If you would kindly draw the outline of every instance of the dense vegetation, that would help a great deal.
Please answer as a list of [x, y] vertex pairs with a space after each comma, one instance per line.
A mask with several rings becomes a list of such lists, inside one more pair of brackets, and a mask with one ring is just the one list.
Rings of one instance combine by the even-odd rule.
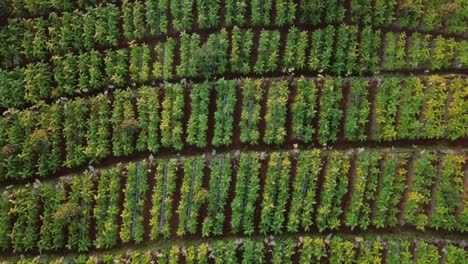
[[468, 28], [467, 0], [372, 0], [120, 0], [102, 1], [80, 0], [0, 0], [0, 205], [0, 262], [13, 263], [394, 263], [467, 263], [468, 255], [464, 237], [468, 231], [467, 159], [468, 119]]

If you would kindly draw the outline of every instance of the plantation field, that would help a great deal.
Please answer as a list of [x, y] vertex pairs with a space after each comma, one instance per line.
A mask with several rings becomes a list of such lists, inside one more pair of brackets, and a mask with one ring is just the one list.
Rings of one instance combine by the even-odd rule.
[[468, 9], [466, 0], [372, 0], [121, 0], [103, 1], [81, 0], [0, 0], [0, 218], [0, 263], [461, 263], [468, 263], [468, 78]]

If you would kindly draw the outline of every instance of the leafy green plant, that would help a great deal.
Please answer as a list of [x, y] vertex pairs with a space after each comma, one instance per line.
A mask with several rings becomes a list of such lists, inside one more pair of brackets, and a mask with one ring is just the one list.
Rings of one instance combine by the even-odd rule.
[[455, 53], [456, 43], [454, 39], [446, 39], [439, 35], [438, 37], [434, 39], [433, 44], [432, 54], [431, 61], [431, 69], [436, 70], [450, 68], [452, 64], [455, 57]]
[[[186, 77], [194, 77], [198, 76], [195, 53], [196, 55], [196, 50], [198, 50], [200, 45], [200, 35], [196, 34], [189, 35], [184, 32], [182, 32], [180, 36], [180, 64], [176, 66], [176, 75], [181, 78]], [[176, 0], [172, 2], [177, 2]]]
[[231, 160], [229, 155], [218, 155], [213, 157], [209, 165], [211, 169], [210, 173], [209, 190], [207, 193], [207, 204], [208, 212], [203, 222], [202, 233], [203, 236], [218, 235], [223, 235], [223, 226], [225, 218], [225, 214], [222, 208], [225, 208], [228, 198], [230, 185], [231, 184], [232, 170]]
[[287, 113], [287, 106], [289, 93], [288, 80], [282, 80], [280, 81], [276, 81], [271, 84], [268, 90], [267, 101], [267, 109], [265, 117], [266, 126], [265, 133], [263, 140], [266, 144], [274, 144], [279, 145], [283, 143], [286, 136], [287, 131], [285, 126]]
[[424, 229], [428, 222], [428, 218], [425, 212], [425, 207], [428, 206], [431, 201], [431, 191], [435, 178], [437, 175], [437, 170], [436, 166], [437, 156], [432, 153], [421, 151], [418, 158], [413, 164], [414, 172], [411, 189], [406, 200], [405, 211], [402, 218], [410, 224], [415, 225], [417, 229], [424, 230]]
[[152, 207], [150, 212], [151, 216], [150, 222], [151, 230], [149, 237], [154, 240], [161, 236], [167, 238], [171, 235], [170, 224], [172, 216], [172, 207], [176, 185], [176, 180], [177, 160], [156, 160], [155, 181], [155, 186], [152, 193]]
[[306, 68], [306, 61], [307, 59], [306, 55], [306, 51], [308, 47], [308, 43], [309, 39], [307, 31], [299, 31], [297, 28], [293, 27], [289, 31], [286, 39], [286, 47], [284, 52], [283, 63], [283, 67], [290, 69], [294, 69], [301, 70]]
[[350, 79], [349, 82], [350, 90], [350, 94], [346, 106], [347, 107], [344, 127], [345, 139], [351, 141], [364, 141], [367, 139], [366, 128], [370, 115], [370, 103], [368, 98], [369, 94], [368, 89], [369, 81], [360, 79]]
[[146, 9], [145, 18], [145, 22], [150, 34], [154, 35], [167, 34], [169, 25], [168, 14], [168, 0], [145, 0], [145, 11]]
[[400, 80], [397, 78], [387, 78], [381, 83], [378, 91], [376, 97], [376, 117], [377, 129], [375, 137], [379, 140], [386, 140], [384, 141], [395, 140], [397, 137], [397, 121], [398, 107], [400, 103], [400, 97], [401, 89]]
[[270, 14], [272, 7], [273, 1], [271, 0], [252, 0], [250, 4], [251, 10], [251, 21], [252, 25], [260, 25], [265, 26], [270, 24]]
[[120, 169], [116, 167], [106, 170], [101, 171], [95, 198], [96, 204], [93, 210], [93, 214], [96, 220], [96, 237], [94, 242], [94, 246], [99, 249], [102, 248], [111, 248], [117, 244], [118, 230], [117, 218], [120, 211], [119, 203], [120, 201], [120, 195], [119, 193], [121, 189], [120, 178]]
[[183, 109], [184, 107], [184, 90], [182, 85], [178, 84], [168, 84], [164, 87], [165, 95], [162, 105], [161, 121], [160, 124], [161, 142], [162, 146], [167, 147], [171, 146], [178, 150], [182, 149], [183, 145], [182, 140], [182, 135], [183, 131], [182, 124], [184, 113]]
[[338, 229], [341, 225], [340, 219], [343, 211], [341, 206], [342, 200], [347, 192], [348, 178], [348, 173], [350, 166], [350, 160], [349, 156], [337, 151], [332, 151], [328, 156], [325, 179], [321, 191], [320, 203], [318, 206], [316, 216], [316, 224], [320, 233], [327, 229], [331, 230]]
[[84, 150], [85, 155], [92, 161], [100, 160], [109, 156], [111, 152], [111, 135], [110, 130], [111, 120], [110, 105], [108, 97], [106, 94], [102, 94], [89, 98], [89, 113], [87, 121], [86, 142], [86, 147]]
[[292, 0], [276, 0], [275, 3], [276, 16], [275, 17], [275, 23], [277, 26], [281, 26], [287, 24], [291, 24], [293, 23], [295, 19], [296, 7], [297, 7], [296, 3]]
[[410, 77], [404, 80], [405, 86], [401, 91], [402, 95], [399, 110], [399, 116], [397, 133], [397, 137], [401, 139], [406, 138], [410, 139], [414, 139], [420, 137], [420, 132], [421, 124], [419, 120], [421, 114], [422, 108], [425, 98], [424, 91], [425, 87], [422, 80], [416, 77]]
[[0, 250], [4, 251], [5, 250], [9, 248], [10, 244], [10, 238], [9, 234], [11, 231], [12, 226], [13, 222], [11, 218], [9, 213], [12, 206], [11, 202], [10, 201], [10, 196], [11, 194], [5, 190], [0, 197], [0, 226], [2, 227], [0, 230]]
[[246, 23], [247, 19], [247, 3], [249, 3], [245, 0], [225, 0], [224, 4], [225, 6], [225, 20], [226, 26], [242, 26]]
[[159, 80], [168, 80], [173, 78], [174, 74], [174, 54], [176, 45], [176, 41], [172, 38], [168, 38], [166, 42], [162, 43], [158, 43], [155, 47], [155, 61], [153, 67], [152, 76], [153, 74], [154, 79]]
[[128, 67], [128, 49], [119, 49], [115, 51], [113, 50], [106, 50], [106, 56], [104, 57], [105, 77], [106, 83], [109, 85], [113, 85], [121, 87], [127, 82], [128, 74], [129, 74]]
[[94, 181], [93, 176], [89, 171], [84, 171], [86, 172], [78, 177], [72, 177], [70, 183], [70, 188], [71, 190], [68, 195], [68, 199], [67, 203], [63, 203], [59, 209], [55, 211], [54, 217], [56, 221], [64, 221], [67, 228], [67, 241], [66, 248], [70, 250], [78, 250], [79, 252], [88, 251], [92, 245], [90, 234], [90, 228], [92, 216], [92, 202], [94, 194]]
[[148, 190], [147, 176], [148, 172], [148, 168], [145, 160], [134, 163], [129, 163], [126, 168], [127, 170], [126, 175], [127, 179], [125, 189], [124, 207], [121, 214], [122, 220], [122, 224], [120, 230], [120, 237], [123, 243], [134, 241], [138, 244], [144, 241], [144, 233], [145, 232], [143, 224], [144, 212], [144, 208], [146, 193]]
[[278, 234], [282, 233], [282, 230], [285, 219], [284, 211], [286, 210], [286, 204], [289, 197], [289, 183], [291, 176], [291, 162], [289, 159], [289, 153], [285, 152], [274, 152], [270, 154], [264, 190], [262, 196], [262, 204], [260, 225], [259, 228], [261, 233], [265, 234], [269, 233]]
[[254, 67], [254, 72], [257, 74], [262, 74], [270, 72], [274, 72], [278, 68], [278, 64], [280, 53], [280, 36], [279, 31], [271, 31], [261, 30], [260, 37], [258, 47], [258, 53]]
[[340, 77], [336, 79], [328, 78], [323, 81], [321, 89], [322, 91], [322, 95], [320, 99], [320, 105], [318, 125], [318, 136], [320, 144], [325, 144], [329, 142], [336, 142], [338, 138], [338, 132], [340, 125], [341, 120], [343, 116], [343, 110], [340, 109], [340, 102], [343, 97], [342, 89], [343, 81]]
[[255, 80], [251, 79], [244, 79], [241, 85], [242, 93], [242, 108], [240, 125], [240, 140], [244, 143], [257, 144], [260, 137], [259, 126], [261, 118], [261, 114], [260, 113], [261, 107], [260, 103], [263, 97], [264, 90], [262, 86], [263, 84], [262, 80], [258, 79]]
[[345, 225], [349, 227], [352, 231], [357, 227], [363, 230], [367, 229], [371, 221], [372, 207], [371, 205], [375, 198], [377, 192], [379, 173], [379, 169], [380, 153], [373, 151], [357, 152], [356, 163], [356, 168], [350, 204], [345, 215]]
[[242, 30], [235, 26], [232, 31], [231, 46], [231, 50], [229, 62], [231, 67], [231, 72], [238, 73], [247, 74], [251, 72], [251, 61], [253, 41], [254, 34], [252, 30]]
[[447, 110], [447, 116], [448, 120], [446, 126], [446, 131], [448, 139], [454, 140], [466, 136], [468, 132], [468, 107], [466, 98], [468, 94], [467, 85], [467, 80], [460, 77], [456, 77], [450, 84], [449, 90], [452, 92], [452, 100]]
[[257, 153], [242, 153], [240, 156], [239, 165], [236, 177], [235, 196], [231, 204], [232, 208], [231, 229], [234, 233], [238, 233], [242, 232], [246, 235], [252, 235], [254, 231], [254, 222], [253, 222], [255, 210], [259, 194], [260, 186], [260, 180], [259, 176], [260, 170], [260, 165], [259, 158]]
[[324, 11], [325, 6], [324, 1], [318, 0], [300, 0], [298, 7], [299, 16], [299, 20], [301, 24], [310, 25], [316, 25], [320, 23], [321, 22], [321, 18]]
[[197, 13], [197, 23], [199, 28], [215, 28], [219, 26], [220, 14], [220, 2], [217, 0], [198, 0], [196, 1]]
[[149, 80], [151, 73], [151, 61], [150, 50], [147, 44], [141, 45], [130, 45], [130, 60], [129, 69], [130, 77], [133, 82], [139, 83], [143, 83]]
[[234, 110], [236, 103], [237, 99], [236, 95], [237, 85], [236, 81], [220, 79], [215, 85], [216, 95], [216, 110], [214, 114], [214, 134], [212, 142], [213, 146], [218, 147], [218, 146], [227, 145], [231, 144], [233, 135], [234, 117]]
[[293, 102], [291, 106], [292, 120], [292, 125], [293, 137], [306, 143], [312, 142], [315, 131], [314, 124], [314, 120], [317, 114], [317, 104], [318, 90], [314, 79], [307, 79], [302, 76], [294, 82], [297, 88], [296, 95]]
[[37, 241], [39, 237], [39, 207], [37, 206], [39, 201], [39, 190], [29, 186], [24, 188], [19, 188], [13, 191], [13, 198], [9, 214], [16, 220], [12, 224], [11, 232], [9, 235], [13, 252], [24, 252], [30, 250], [35, 249], [37, 245]]
[[399, 210], [398, 205], [402, 199], [403, 193], [406, 187], [405, 183], [407, 171], [404, 166], [407, 162], [407, 154], [403, 153], [383, 153], [382, 175], [378, 187], [378, 192], [375, 198], [375, 210], [374, 210], [372, 222], [377, 228], [392, 227], [398, 225], [398, 216]]
[[64, 127], [63, 131], [65, 140], [65, 147], [66, 155], [64, 163], [64, 166], [69, 168], [81, 165], [85, 162], [85, 156], [84, 151], [86, 147], [86, 117], [88, 110], [85, 99], [78, 98], [73, 101], [68, 102], [63, 105], [64, 115]]
[[159, 101], [159, 97], [160, 89], [156, 87], [141, 87], [138, 92], [137, 102], [138, 120], [141, 129], [137, 139], [136, 148], [139, 151], [143, 151], [147, 150], [154, 153], [158, 150], [159, 146], [158, 138], [159, 134], [159, 125], [160, 121], [159, 108], [160, 108]]
[[194, 0], [171, 0], [169, 4], [170, 4], [170, 10], [172, 18], [172, 24], [173, 28], [177, 31], [186, 31], [192, 29], [193, 17], [192, 9], [194, 4]]
[[425, 102], [423, 108], [423, 112], [422, 131], [423, 137], [428, 138], [440, 138], [444, 136], [445, 128], [445, 122], [444, 118], [446, 110], [446, 102], [448, 98], [448, 79], [441, 76], [432, 75], [427, 79], [428, 86], [425, 97]]
[[114, 98], [111, 121], [112, 127], [112, 149], [114, 156], [131, 155], [134, 151], [138, 133], [141, 129], [140, 124], [136, 118], [136, 113], [134, 109], [133, 102], [135, 96], [132, 90], [126, 89], [128, 90], [117, 90], [114, 94]]
[[309, 151], [301, 151], [297, 160], [297, 168], [293, 183], [293, 189], [291, 201], [291, 206], [288, 217], [287, 230], [290, 232], [298, 232], [300, 228], [306, 231], [311, 229], [313, 222], [314, 206], [316, 202], [317, 183], [320, 171], [322, 166], [320, 156], [320, 150], [316, 149]]
[[417, 32], [415, 32], [410, 36], [411, 44], [408, 49], [409, 67], [413, 69], [419, 69], [427, 66], [430, 61], [431, 54], [430, 45], [430, 40], [431, 36], [427, 34], [428, 35], [422, 35]]
[[179, 217], [179, 225], [177, 231], [177, 235], [182, 236], [186, 234], [194, 234], [197, 232], [198, 222], [198, 217], [200, 213], [200, 208], [207, 196], [207, 191], [202, 187], [205, 165], [205, 161], [203, 157], [198, 157], [196, 158], [188, 158], [183, 161], [184, 177], [182, 181], [180, 202], [177, 210]]
[[429, 217], [430, 226], [436, 229], [442, 228], [446, 230], [452, 230], [459, 229], [461, 221], [457, 216], [456, 213], [457, 208], [464, 202], [461, 199], [463, 191], [463, 183], [464, 167], [465, 161], [463, 155], [453, 154], [446, 154], [443, 158], [439, 175], [440, 181], [439, 185], [433, 194], [433, 198], [435, 206]]

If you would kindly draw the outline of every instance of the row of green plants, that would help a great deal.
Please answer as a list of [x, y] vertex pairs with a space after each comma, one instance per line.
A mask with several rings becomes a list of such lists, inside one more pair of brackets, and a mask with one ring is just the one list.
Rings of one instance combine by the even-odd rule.
[[[464, 133], [454, 128], [466, 129], [468, 124], [463, 118], [457, 119], [449, 119], [445, 116], [451, 117], [460, 114], [460, 117], [465, 115], [466, 109], [464, 103], [461, 99], [466, 92], [462, 87], [466, 80], [463, 78], [456, 78], [449, 82], [445, 79], [439, 76], [433, 75], [426, 79], [422, 79], [417, 77], [401, 78], [389, 78], [379, 81], [375, 99], [375, 111], [376, 129], [371, 138], [382, 141], [388, 141], [400, 139], [413, 139], [420, 138], [435, 139], [444, 138], [455, 139]], [[368, 112], [367, 108], [363, 104], [361, 107], [367, 109], [364, 111]]]
[[[251, 29], [240, 29], [236, 27], [228, 31], [223, 29], [216, 33], [209, 34], [206, 40], [198, 34], [181, 33], [179, 37], [158, 42], [155, 46], [144, 43], [137, 44], [132, 41], [127, 48], [100, 50], [92, 49], [75, 54], [70, 53], [53, 56], [50, 62], [40, 61], [12, 69], [0, 71], [0, 92], [5, 95], [0, 100], [0, 106], [6, 108], [14, 107], [20, 108], [46, 100], [53, 100], [63, 97], [74, 97], [135, 84], [143, 84], [188, 78], [193, 79], [211, 79], [222, 76], [228, 73], [246, 75], [260, 75], [294, 71], [328, 73], [339, 76], [360, 75], [367, 73], [390, 72], [405, 70], [420, 70], [463, 69], [468, 63], [467, 52], [468, 42], [414, 33], [407, 39], [405, 33], [388, 32], [383, 39], [380, 30], [373, 31], [369, 26], [360, 30], [355, 26], [342, 25], [337, 27], [331, 26], [310, 31], [306, 30], [300, 31], [296, 28], [290, 28], [285, 38], [276, 30], [263, 30], [254, 33]], [[379, 53], [380, 47], [384, 47], [383, 55]], [[284, 41], [285, 50], [279, 49]]]
[[[9, 109], [0, 120], [0, 179], [24, 179], [36, 176], [43, 177], [59, 172], [63, 168], [72, 168], [111, 157], [129, 156], [137, 152], [157, 153], [162, 148], [180, 150], [189, 146], [200, 148], [229, 146], [236, 142], [234, 131], [238, 126], [240, 143], [248, 145], [256, 145], [263, 143], [270, 145], [281, 145], [291, 141], [308, 144], [316, 142], [323, 145], [340, 141], [385, 141], [447, 138], [453, 140], [465, 137], [468, 126], [466, 120], [466, 79], [460, 76], [454, 77], [431, 76], [427, 78], [415, 77], [402, 78], [398, 77], [374, 78], [297, 78], [290, 80], [245, 79], [241, 81], [220, 79], [214, 82], [205, 82], [197, 84], [167, 84], [163, 87], [144, 86], [134, 90], [129, 89], [100, 94], [87, 99], [63, 100], [51, 105], [43, 104], [36, 108], [21, 111]], [[235, 124], [234, 110], [240, 106], [239, 123]], [[210, 99], [215, 97], [214, 113], [210, 113]], [[370, 101], [370, 92], [375, 90], [375, 102]], [[286, 121], [290, 115], [291, 121], [290, 133]], [[210, 115], [215, 123], [209, 128]], [[210, 128], [213, 132], [212, 137], [208, 139]], [[291, 96], [291, 89], [295, 90], [295, 97]], [[342, 139], [339, 132], [342, 128], [344, 133]], [[374, 102], [375, 113], [370, 109]], [[345, 97], [345, 88], [349, 91]], [[374, 118], [376, 125], [371, 125]]]
[[[188, 243], [184, 245], [163, 246], [141, 250], [134, 250], [123, 253], [106, 253], [56, 258], [46, 262], [51, 264], [74, 263], [150, 263], [154, 262], [161, 263], [251, 263], [319, 263], [323, 262], [332, 263], [431, 263], [435, 261], [442, 263], [463, 263], [466, 259], [468, 254], [463, 247], [452, 242], [447, 242], [442, 244], [416, 239], [398, 239], [390, 238], [382, 239], [355, 237], [345, 237], [337, 235], [324, 238], [319, 236], [273, 237], [268, 237], [263, 240], [247, 238], [216, 240], [205, 242]], [[13, 263], [43, 263], [44, 259], [39, 257], [28, 259], [26, 258]]]
[[[429, 150], [412, 151], [377, 149], [336, 151], [295, 149], [291, 151], [226, 153], [186, 157], [151, 158], [101, 170], [90, 169], [83, 174], [69, 177], [56, 182], [15, 188], [2, 193], [0, 221], [4, 236], [1, 241], [1, 249], [22, 252], [37, 250], [43, 252], [65, 248], [74, 251], [84, 252], [94, 248], [101, 249], [112, 248], [121, 242], [139, 244], [145, 241], [200, 235], [204, 237], [220, 236], [225, 234], [262, 235], [317, 231], [321, 233], [337, 230], [360, 230], [397, 228], [402, 226], [423, 230], [427, 228], [438, 230], [466, 232], [468, 227], [466, 201], [463, 186], [465, 163], [464, 153], [455, 153], [451, 150], [437, 152]], [[350, 196], [349, 204], [344, 201]]]
[[[199, 28], [217, 28], [220, 24], [241, 26], [247, 23], [264, 26], [272, 24], [280, 26], [293, 24], [297, 22], [307, 25], [316, 25], [322, 23], [342, 23], [348, 18], [353, 23], [364, 25], [385, 26], [396, 25], [409, 29], [420, 29], [425, 31], [444, 30], [450, 33], [462, 34], [467, 30], [464, 24], [463, 1], [450, 2], [442, 1], [431, 1], [425, 4], [421, 1], [399, 3], [395, 0], [389, 1], [377, 1], [373, 3], [357, 0], [350, 1], [349, 6], [345, 5], [345, 1], [340, 0], [314, 1], [303, 1], [296, 2], [289, 0], [262, 1], [256, 0], [250, 3], [242, 0], [232, 0], [221, 3], [209, 0], [169, 1], [157, 1], [149, 0], [143, 1], [123, 0], [120, 6], [123, 23], [129, 27], [138, 20], [144, 21], [146, 26], [160, 27], [167, 30], [169, 24], [176, 30], [190, 30], [195, 25]], [[88, 0], [71, 1], [49, 1], [15, 0], [10, 2], [11, 12], [11, 17], [44, 16], [50, 16], [56, 12], [71, 13], [77, 13], [83, 15], [80, 10], [85, 9], [88, 13], [91, 8], [98, 8], [109, 5], [114, 5], [115, 1], [108, 2], [104, 5]], [[167, 21], [170, 13], [173, 21]], [[191, 12], [196, 9], [196, 16]], [[249, 10], [251, 17], [246, 16]], [[271, 16], [273, 9], [275, 13]]]

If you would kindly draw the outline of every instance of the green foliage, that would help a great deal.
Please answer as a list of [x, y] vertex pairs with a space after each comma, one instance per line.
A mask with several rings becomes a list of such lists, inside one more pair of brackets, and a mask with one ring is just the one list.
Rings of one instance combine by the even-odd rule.
[[352, 231], [357, 227], [363, 230], [366, 230], [370, 224], [372, 212], [372, 203], [375, 199], [377, 191], [380, 168], [379, 170], [380, 153], [373, 151], [368, 151], [364, 150], [363, 152], [359, 151], [356, 158], [356, 169], [354, 177], [354, 183], [352, 187], [352, 194], [349, 206], [345, 216], [345, 225], [349, 227]]
[[129, 72], [128, 67], [129, 60], [128, 55], [128, 49], [120, 49], [115, 51], [111, 50], [107, 50], [104, 59], [105, 70], [106, 76], [106, 83], [109, 85], [113, 85], [121, 87], [129, 80], [127, 80]]
[[121, 188], [120, 179], [120, 168], [112, 168], [112, 169], [101, 171], [101, 175], [99, 181], [96, 194], [94, 198], [96, 202], [96, 204], [93, 210], [93, 214], [96, 220], [96, 237], [94, 242], [94, 246], [99, 249], [102, 248], [111, 248], [117, 244], [118, 230], [117, 218], [120, 211], [120, 193]]
[[264, 91], [262, 85], [263, 85], [263, 81], [259, 79], [254, 80], [250, 79], [245, 79], [242, 83], [241, 90], [242, 88], [242, 108], [240, 125], [240, 138], [241, 142], [257, 145], [260, 137], [259, 126], [261, 118], [261, 112], [260, 114], [261, 106], [260, 104], [263, 97]]
[[137, 100], [138, 122], [140, 126], [140, 132], [137, 140], [136, 147], [137, 151], [143, 151], [148, 150], [153, 153], [157, 151], [159, 147], [158, 137], [159, 135], [159, 131], [158, 126], [160, 122], [159, 109], [160, 108], [159, 99], [160, 89], [156, 87], [142, 87], [139, 91]]
[[251, 10], [251, 21], [252, 25], [257, 26], [266, 26], [270, 24], [270, 14], [272, 7], [273, 1], [271, 0], [252, 0], [250, 4]]
[[183, 161], [184, 176], [182, 181], [180, 201], [177, 209], [179, 222], [177, 233], [178, 236], [183, 236], [187, 234], [195, 234], [197, 231], [198, 223], [198, 219], [200, 212], [200, 208], [207, 196], [207, 191], [202, 187], [205, 164], [204, 157], [198, 157], [196, 158], [188, 158]]
[[250, 30], [242, 30], [235, 26], [232, 31], [231, 46], [230, 60], [229, 61], [231, 67], [231, 71], [235, 73], [247, 74], [251, 72], [251, 61], [253, 41], [254, 33]]
[[[435, 206], [430, 215], [429, 218], [430, 225], [436, 229], [442, 228], [446, 230], [455, 230], [460, 228], [459, 223], [460, 223], [456, 213], [458, 207], [465, 202], [461, 199], [463, 191], [463, 181], [465, 160], [463, 155], [451, 154], [446, 154], [442, 162], [439, 178], [440, 178], [439, 186], [435, 189], [435, 193], [433, 193]], [[466, 226], [463, 226], [464, 230], [466, 230]], [[463, 218], [465, 215], [461, 215]]]
[[254, 219], [257, 202], [259, 196], [260, 184], [260, 180], [259, 176], [261, 163], [260, 165], [258, 153], [241, 153], [236, 177], [235, 196], [231, 204], [232, 208], [231, 229], [234, 233], [242, 233], [246, 235], [252, 235], [254, 231]]
[[346, 106], [347, 106], [344, 131], [346, 140], [353, 141], [365, 141], [367, 138], [367, 133], [366, 128], [369, 121], [370, 113], [370, 103], [368, 98], [369, 94], [368, 89], [369, 81], [365, 80], [355, 79], [350, 79], [349, 82], [350, 90], [350, 94]]
[[289, 213], [287, 227], [288, 232], [298, 232], [300, 228], [306, 231], [311, 229], [313, 222], [314, 207], [316, 202], [317, 183], [322, 164], [321, 165], [320, 152], [318, 149], [308, 151], [301, 151], [297, 160], [297, 168], [293, 183], [293, 189], [291, 201], [291, 207]]
[[343, 208], [341, 206], [342, 200], [348, 191], [347, 189], [348, 181], [348, 173], [350, 166], [350, 157], [344, 153], [333, 151], [328, 156], [325, 178], [322, 188], [320, 200], [320, 204], [318, 206], [316, 216], [316, 223], [319, 231], [322, 232], [326, 230], [331, 230], [338, 229], [341, 225], [341, 216], [343, 212]]
[[424, 110], [423, 112], [422, 133], [425, 138], [440, 138], [444, 136], [445, 126], [445, 122], [444, 118], [446, 110], [446, 102], [448, 98], [448, 80], [440, 76], [433, 75], [429, 77], [427, 82], [429, 87], [426, 90]]
[[155, 49], [155, 61], [153, 67], [152, 76], [153, 74], [154, 79], [159, 80], [163, 80], [165, 81], [173, 78], [174, 74], [174, 55], [176, 42], [173, 38], [168, 38], [166, 42], [156, 44]]
[[289, 69], [293, 69], [302, 70], [306, 68], [306, 62], [307, 58], [306, 55], [306, 51], [308, 47], [308, 43], [309, 39], [307, 30], [300, 32], [297, 28], [293, 27], [289, 31], [286, 39], [286, 46], [283, 57], [283, 66]]
[[216, 94], [216, 110], [214, 114], [214, 134], [212, 142], [213, 146], [218, 147], [218, 146], [227, 145], [231, 144], [233, 135], [234, 119], [234, 111], [237, 99], [236, 95], [237, 87], [237, 83], [234, 81], [229, 81], [221, 79], [216, 82], [215, 86]]
[[282, 80], [280, 81], [276, 81], [271, 84], [268, 90], [267, 101], [267, 108], [265, 118], [266, 125], [265, 134], [262, 140], [267, 144], [274, 144], [279, 145], [283, 143], [286, 136], [287, 130], [285, 126], [286, 122], [287, 110], [287, 106], [289, 93], [288, 80]]
[[271, 31], [261, 30], [260, 37], [258, 47], [258, 53], [255, 64], [254, 69], [255, 74], [262, 74], [276, 71], [278, 67], [279, 58], [280, 54], [280, 35], [279, 31]]
[[152, 241], [162, 236], [168, 238], [171, 234], [170, 224], [172, 215], [172, 207], [176, 185], [176, 180], [177, 160], [156, 160], [155, 183], [152, 195], [152, 207], [150, 213], [151, 217], [150, 222], [151, 231], [149, 236]]
[[225, 212], [221, 209], [225, 207], [228, 200], [232, 174], [232, 168], [230, 156], [228, 155], [213, 156], [209, 166], [211, 168], [210, 172], [209, 191], [207, 194], [207, 204], [208, 212], [206, 217], [204, 218], [202, 230], [202, 235], [205, 237], [212, 235], [216, 235], [218, 236], [223, 234], [223, 228], [225, 217]]
[[225, 22], [226, 26], [243, 26], [247, 21], [247, 1], [245, 0], [225, 0], [224, 2], [226, 15], [225, 13]]
[[340, 125], [341, 120], [343, 116], [343, 111], [340, 107], [340, 102], [343, 97], [342, 89], [343, 81], [340, 77], [336, 79], [328, 78], [323, 81], [320, 102], [318, 126], [318, 136], [320, 144], [325, 144], [329, 142], [336, 142], [338, 138], [338, 133]]
[[289, 197], [289, 184], [291, 176], [291, 163], [288, 152], [274, 152], [270, 154], [264, 189], [262, 194], [261, 213], [261, 217], [259, 229], [262, 234], [267, 234], [269, 233], [278, 234], [282, 233], [283, 226], [285, 219], [286, 204]]
[[112, 148], [114, 156], [129, 156], [134, 152], [135, 144], [140, 127], [138, 120], [136, 118], [136, 114], [133, 106], [134, 92], [128, 89], [126, 90], [117, 90], [114, 94], [114, 98], [111, 121], [112, 125]]
[[146, 21], [146, 27], [148, 28], [151, 35], [157, 35], [164, 34], [168, 32], [169, 23], [168, 18], [168, 0], [145, 0], [145, 8], [146, 12], [145, 16], [146, 18], [145, 23]]
[[400, 97], [401, 89], [400, 80], [397, 78], [388, 78], [383, 80], [380, 86], [376, 96], [376, 111], [376, 120], [377, 126], [375, 138], [379, 140], [384, 140], [386, 141], [395, 140], [397, 136], [397, 129], [396, 125], [397, 119], [398, 109], [400, 102]]
[[399, 210], [398, 206], [402, 198], [406, 186], [405, 184], [407, 171], [404, 166], [407, 162], [407, 155], [404, 153], [383, 153], [382, 173], [381, 180], [379, 180], [378, 190], [379, 190], [375, 198], [375, 207], [372, 222], [377, 228], [392, 227], [396, 226], [398, 223], [398, 218]]
[[197, 13], [198, 14], [197, 19], [198, 27], [201, 28], [215, 28], [219, 26], [220, 14], [220, 2], [222, 1], [216, 0], [198, 0], [196, 1]]
[[314, 79], [307, 79], [302, 76], [295, 82], [297, 88], [296, 95], [293, 102], [291, 106], [292, 120], [292, 125], [293, 137], [306, 143], [312, 142], [315, 131], [313, 122], [316, 117], [317, 113], [317, 104], [318, 90]]
[[424, 229], [428, 222], [428, 217], [425, 212], [425, 208], [431, 203], [431, 192], [437, 172], [436, 164], [437, 160], [437, 155], [423, 151], [420, 154], [418, 159], [414, 161], [413, 166], [414, 170], [413, 181], [411, 188], [406, 201], [405, 211], [402, 218], [410, 224], [415, 225], [417, 229], [424, 230]]
[[71, 190], [68, 195], [68, 202], [61, 205], [62, 206], [55, 213], [54, 217], [56, 221], [64, 221], [67, 228], [68, 240], [66, 246], [67, 249], [72, 250], [77, 250], [80, 252], [88, 251], [92, 245], [92, 243], [89, 230], [90, 230], [92, 215], [92, 204], [94, 193], [94, 183], [93, 175], [87, 171], [83, 175], [71, 178], [70, 187]]
[[143, 223], [144, 217], [144, 209], [146, 194], [148, 187], [147, 179], [148, 169], [145, 160], [134, 163], [129, 163], [126, 168], [127, 169], [126, 176], [127, 179], [124, 192], [125, 194], [123, 209], [121, 213], [122, 223], [120, 230], [120, 238], [124, 243], [134, 241], [138, 244], [144, 241], [144, 227]]
[[194, 3], [194, 0], [186, 0], [182, 1], [178, 0], [170, 0], [170, 10], [172, 18], [172, 25], [175, 30], [180, 31], [186, 31], [192, 29], [193, 17], [193, 13], [192, 11]]
[[102, 94], [95, 97], [91, 97], [89, 101], [89, 115], [87, 120], [86, 145], [84, 152], [88, 158], [92, 161], [100, 160], [109, 156], [111, 152], [110, 150], [111, 146], [111, 140], [110, 126], [111, 122], [110, 117], [110, 105], [107, 96]]
[[415, 139], [420, 137], [420, 132], [421, 124], [419, 120], [420, 118], [422, 108], [425, 98], [424, 91], [425, 87], [422, 80], [416, 77], [410, 77], [404, 80], [405, 85], [401, 91], [402, 95], [399, 110], [399, 115], [397, 135], [398, 139]]
[[165, 87], [165, 95], [164, 99], [162, 103], [162, 109], [160, 126], [161, 136], [161, 142], [162, 146], [167, 147], [173, 147], [178, 150], [179, 150], [183, 147], [182, 138], [183, 129], [182, 124], [182, 119], [184, 116], [184, 90], [182, 85], [178, 84], [167, 84]]
[[292, 0], [276, 0], [275, 3], [276, 16], [275, 17], [275, 24], [278, 26], [282, 26], [287, 24], [291, 24], [294, 22], [297, 4]]
[[85, 162], [85, 157], [84, 153], [86, 140], [86, 117], [88, 110], [85, 100], [81, 98], [77, 98], [76, 100], [68, 102], [63, 105], [64, 115], [64, 120], [65, 118], [63, 133], [64, 133], [65, 143], [66, 157], [63, 165], [70, 168], [81, 165]]
[[453, 80], [452, 80], [449, 88], [452, 93], [452, 101], [451, 101], [447, 111], [448, 111], [447, 115], [448, 121], [446, 127], [447, 137], [452, 140], [454, 140], [466, 136], [468, 132], [468, 103], [466, 99], [468, 95], [468, 91], [467, 87], [468, 83], [467, 80], [459, 77], [457, 77]]

